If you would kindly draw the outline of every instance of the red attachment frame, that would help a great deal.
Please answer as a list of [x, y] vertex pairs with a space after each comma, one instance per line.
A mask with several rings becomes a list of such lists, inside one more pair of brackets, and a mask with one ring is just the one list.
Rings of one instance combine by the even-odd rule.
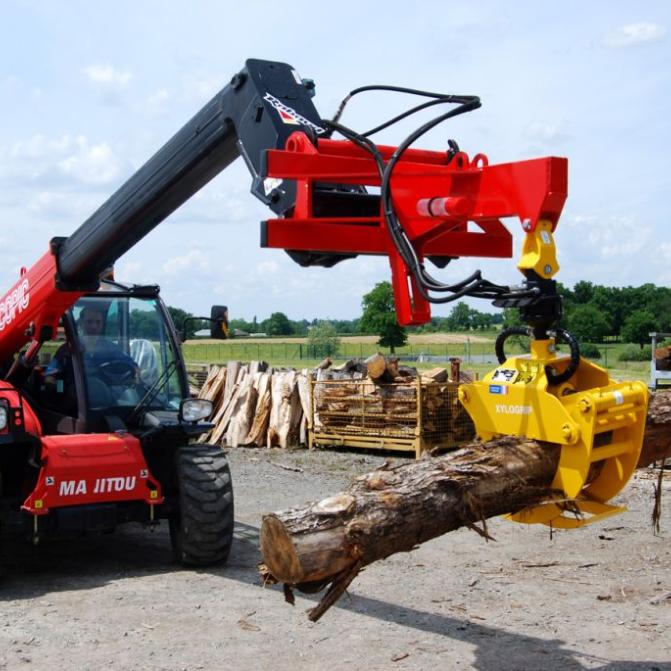
[[[407, 149], [395, 166], [391, 179], [392, 200], [397, 215], [420, 260], [427, 256], [508, 258], [512, 256], [512, 237], [499, 218], [518, 216], [525, 231], [533, 231], [540, 219], [550, 220], [555, 228], [567, 195], [567, 159], [552, 157], [489, 166], [486, 155], [478, 154], [472, 160], [462, 151], [450, 158], [446, 152]], [[313, 211], [313, 186], [315, 182], [325, 182], [380, 187], [380, 176], [373, 157], [351, 142], [321, 139], [315, 144], [301, 131], [288, 138], [285, 150], [268, 150], [266, 154], [266, 177], [296, 180], [296, 204], [292, 216], [267, 221], [265, 246], [290, 250], [387, 255], [390, 261], [398, 321], [405, 325], [425, 323], [430, 320], [430, 305], [420, 293], [414, 277], [397, 250], [387, 229], [382, 212], [373, 217], [317, 217]], [[377, 146], [386, 162], [394, 153], [395, 147]]]

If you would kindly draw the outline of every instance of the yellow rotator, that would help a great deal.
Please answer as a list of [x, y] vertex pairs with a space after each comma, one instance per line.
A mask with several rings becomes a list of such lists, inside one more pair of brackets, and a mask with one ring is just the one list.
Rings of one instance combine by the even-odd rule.
[[[561, 329], [548, 333], [546, 339], [531, 340], [531, 354], [507, 358], [503, 351], [503, 340], [512, 333], [529, 333], [527, 328], [512, 328], [497, 341], [497, 356], [502, 363], [480, 381], [459, 386], [459, 398], [473, 420], [479, 437], [484, 441], [500, 436], [515, 435], [562, 445], [558, 469], [551, 487], [563, 493], [564, 498], [526, 509], [509, 517], [515, 521], [546, 524], [561, 528], [575, 528], [625, 510], [607, 504], [627, 483], [637, 464], [643, 440], [648, 398], [647, 386], [641, 381], [617, 382], [610, 378], [606, 370], [580, 357], [577, 343], [571, 334]], [[549, 222], [539, 222], [537, 229], [528, 235], [524, 247], [520, 269], [549, 279], [558, 269]], [[568, 343], [571, 349], [570, 355], [556, 353], [554, 336]]]

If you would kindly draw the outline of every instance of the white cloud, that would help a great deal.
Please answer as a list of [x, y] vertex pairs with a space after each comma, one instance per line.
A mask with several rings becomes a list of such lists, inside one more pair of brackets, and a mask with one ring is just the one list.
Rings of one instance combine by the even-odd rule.
[[255, 270], [258, 274], [265, 275], [277, 274], [280, 270], [280, 265], [276, 261], [273, 260], [269, 261], [263, 261], [258, 263]]
[[148, 96], [144, 102], [144, 107], [146, 111], [153, 114], [160, 113], [164, 111], [171, 97], [169, 93], [166, 89], [161, 89]]
[[143, 264], [138, 261], [122, 261], [115, 269], [115, 276], [122, 281], [127, 281], [146, 282], [147, 278], [143, 270]]
[[125, 87], [132, 78], [132, 74], [127, 71], [120, 71], [109, 65], [91, 65], [83, 69], [84, 74], [93, 82], [104, 85], [112, 85], [116, 87]]
[[636, 257], [651, 241], [653, 230], [650, 226], [646, 226], [633, 216], [625, 215], [601, 217], [593, 215], [577, 215], [569, 218], [564, 225], [579, 232], [579, 239], [574, 240], [579, 249], [591, 256], [598, 256], [605, 259], [620, 257], [624, 260], [629, 260]]
[[22, 140], [13, 144], [10, 150], [10, 155], [13, 160], [19, 159], [46, 158], [50, 155], [57, 154], [68, 149], [73, 139], [67, 135], [55, 138], [49, 138], [43, 134], [37, 133], [27, 140]]
[[527, 139], [532, 141], [539, 142], [549, 145], [556, 145], [570, 138], [570, 136], [560, 125], [546, 122], [541, 122], [537, 121], [529, 124], [524, 130], [524, 134]]
[[42, 134], [36, 134], [28, 139], [19, 141], [7, 148], [0, 147], [0, 180], [5, 189], [12, 185], [30, 186], [50, 190], [53, 186], [75, 182], [89, 186], [99, 186], [108, 184], [118, 179], [124, 167], [124, 162], [116, 156], [108, 142], [91, 143], [85, 135], [72, 136], [66, 135], [52, 137]]
[[78, 136], [75, 141], [75, 152], [58, 163], [58, 168], [67, 175], [73, 176], [83, 183], [97, 185], [107, 184], [116, 180], [121, 173], [122, 163], [114, 154], [110, 146], [105, 142], [92, 146], [84, 136]]
[[220, 73], [202, 73], [185, 77], [182, 84], [184, 95], [187, 100], [197, 101], [201, 102], [213, 97], [219, 91], [228, 83], [227, 78]]
[[162, 265], [162, 271], [167, 275], [177, 275], [187, 272], [193, 273], [194, 271], [207, 272], [210, 270], [210, 263], [208, 255], [200, 249], [191, 249], [186, 254], [171, 258]]
[[637, 22], [622, 26], [604, 38], [604, 42], [605, 46], [613, 48], [621, 48], [633, 46], [646, 43], [657, 42], [665, 38], [667, 33], [666, 28], [658, 24], [647, 22]]

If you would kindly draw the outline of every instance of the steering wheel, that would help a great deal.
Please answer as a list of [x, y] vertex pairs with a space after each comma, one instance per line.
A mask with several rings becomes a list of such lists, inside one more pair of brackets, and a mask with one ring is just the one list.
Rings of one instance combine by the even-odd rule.
[[114, 386], [118, 386], [122, 385], [127, 386], [131, 385], [135, 382], [137, 370], [137, 365], [126, 360], [118, 359], [101, 363], [98, 367], [101, 377], [107, 384]]

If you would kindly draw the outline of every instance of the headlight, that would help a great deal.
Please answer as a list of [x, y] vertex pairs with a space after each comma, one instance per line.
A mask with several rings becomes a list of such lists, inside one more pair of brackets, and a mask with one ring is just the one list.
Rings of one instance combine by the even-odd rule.
[[194, 422], [208, 418], [211, 414], [213, 409], [212, 401], [201, 399], [186, 399], [182, 401], [180, 408], [180, 417], [187, 422]]
[[0, 431], [4, 431], [7, 427], [8, 421], [8, 413], [7, 406], [3, 404], [0, 404]]

